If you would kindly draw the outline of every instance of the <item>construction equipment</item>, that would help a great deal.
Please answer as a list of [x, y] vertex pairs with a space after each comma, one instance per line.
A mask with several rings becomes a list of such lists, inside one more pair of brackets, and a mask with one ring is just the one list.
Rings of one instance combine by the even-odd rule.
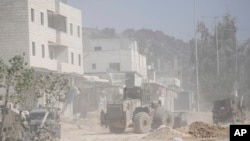
[[187, 120], [187, 112], [182, 112], [178, 111], [180, 112], [174, 112], [174, 123], [173, 128], [177, 128], [186, 127], [188, 125]]
[[162, 104], [161, 100], [159, 100], [159, 96], [155, 93], [150, 93], [149, 88], [145, 83], [142, 87], [138, 86], [125, 87], [124, 90], [123, 99], [110, 104], [107, 104], [107, 108], [106, 112], [102, 111], [100, 121], [101, 119], [101, 124], [109, 127], [110, 132], [115, 133], [121, 133], [125, 131], [125, 129], [131, 125], [136, 133], [146, 133], [152, 128], [157, 128], [162, 125], [166, 125], [167, 126], [172, 127], [174, 122], [172, 113], [166, 110]]
[[56, 141], [60, 140], [61, 135], [61, 131], [60, 118], [58, 109], [54, 108], [37, 108], [39, 109], [35, 109], [30, 112], [30, 116], [29, 123], [31, 135], [31, 140], [39, 141], [41, 140], [52, 141]]
[[213, 116], [212, 114], [213, 121], [215, 124], [222, 123], [234, 123], [239, 122], [243, 123], [245, 121], [246, 117], [246, 113], [244, 112], [243, 97], [239, 98], [231, 98], [220, 100], [214, 101], [213, 108], [213, 112], [212, 110]]

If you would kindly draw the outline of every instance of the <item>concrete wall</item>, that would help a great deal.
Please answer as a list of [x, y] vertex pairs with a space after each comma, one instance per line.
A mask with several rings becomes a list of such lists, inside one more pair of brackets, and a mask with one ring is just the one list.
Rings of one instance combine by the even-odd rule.
[[[0, 0], [0, 47], [1, 51], [0, 53], [0, 57], [6, 60], [18, 54], [22, 54], [22, 52], [25, 52], [27, 60], [31, 67], [40, 68], [44, 68], [50, 70], [62, 72], [73, 72], [83, 74], [82, 46], [81, 15], [81, 11], [62, 3], [56, 3], [55, 0]], [[64, 17], [66, 20], [66, 32], [63, 32], [56, 29], [58, 27], [52, 28], [48, 26], [48, 10], [53, 12], [55, 17]], [[35, 55], [32, 54], [32, 43], [36, 44], [35, 45]], [[71, 53], [75, 54], [74, 55], [74, 64], [71, 64]], [[70, 24], [74, 25], [73, 26], [73, 34], [70, 33]], [[32, 21], [32, 8], [33, 9], [34, 17]], [[53, 55], [53, 58], [50, 57], [50, 51]], [[43, 24], [41, 23], [42, 17], [43, 14]], [[42, 46], [44, 46], [44, 53], [42, 47]], [[77, 33], [79, 28], [79, 34]], [[81, 63], [79, 67], [79, 62]], [[66, 66], [69, 65], [70, 67]]]
[[11, 58], [16, 55], [21, 55], [25, 51], [26, 55], [25, 59], [28, 60], [29, 58], [29, 49], [28, 26], [27, 21], [28, 23], [28, 12], [27, 1], [25, 0], [1, 0], [0, 3], [0, 58], [4, 59], [6, 62]]
[[[131, 57], [130, 50], [121, 50], [119, 51], [103, 51], [89, 52], [83, 54], [87, 57], [84, 59], [84, 63], [85, 73], [94, 73], [107, 72], [109, 68], [109, 64], [112, 63], [120, 63], [120, 70], [123, 71], [131, 71]], [[92, 64], [96, 64], [96, 69], [92, 69]]]
[[[112, 63], [120, 63], [120, 71], [123, 72], [132, 72], [130, 71], [136, 72], [142, 76], [146, 77], [147, 76], [146, 65], [146, 57], [142, 55], [138, 52], [137, 42], [122, 38], [117, 38], [119, 39], [96, 39], [90, 40], [89, 39], [88, 44], [84, 44], [88, 47], [85, 47], [83, 58], [84, 58], [84, 65], [85, 73], [103, 73], [109, 71], [109, 64]], [[101, 47], [101, 51], [94, 51], [94, 47]], [[96, 69], [92, 69], [92, 64], [96, 64]]]
[[102, 47], [103, 52], [104, 51], [117, 50], [126, 50], [134, 48], [137, 48], [137, 45], [135, 41], [133, 41], [123, 38], [117, 38], [113, 39], [114, 38], [110, 39], [94, 39], [87, 41], [89, 43], [85, 45], [88, 47], [85, 47], [85, 51], [94, 51], [94, 47], [98, 46]]

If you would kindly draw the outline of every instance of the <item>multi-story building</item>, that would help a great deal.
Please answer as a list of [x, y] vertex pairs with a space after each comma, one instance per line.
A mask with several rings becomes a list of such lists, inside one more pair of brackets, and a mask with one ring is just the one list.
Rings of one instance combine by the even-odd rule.
[[35, 69], [44, 69], [52, 71], [71, 73], [83, 74], [82, 47], [82, 32], [81, 28], [82, 24], [81, 15], [81, 11], [61, 2], [54, 0], [0, 0], [0, 57], [6, 61], [13, 56], [25, 53], [25, 58], [29, 66]]
[[122, 72], [120, 73], [133, 72], [142, 78], [147, 78], [146, 57], [138, 52], [137, 42], [136, 41], [120, 38], [117, 39], [95, 39], [89, 40], [87, 47], [84, 47], [84, 73], [87, 74], [94, 74], [117, 73]]

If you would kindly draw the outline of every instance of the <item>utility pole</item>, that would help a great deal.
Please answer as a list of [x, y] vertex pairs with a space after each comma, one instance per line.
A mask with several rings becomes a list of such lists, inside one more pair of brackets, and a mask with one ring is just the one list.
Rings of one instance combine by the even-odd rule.
[[238, 81], [238, 61], [237, 57], [238, 59], [237, 55], [238, 57], [237, 53], [238, 55], [237, 46], [237, 40], [235, 40], [235, 49], [236, 53], [235, 58], [235, 82], [234, 83], [235, 97], [239, 96], [238, 95], [238, 84], [239, 86]]
[[198, 53], [197, 42], [197, 38], [196, 23], [196, 0], [194, 0], [194, 28], [195, 44], [195, 52], [196, 68], [196, 101], [197, 111], [200, 111], [200, 102], [199, 104], [200, 100], [199, 87], [199, 71], [198, 67], [199, 69], [198, 64]]
[[214, 17], [215, 19], [215, 30], [216, 38], [216, 42], [217, 56], [217, 73], [218, 77], [220, 73], [220, 67], [219, 58], [219, 54], [218, 41], [218, 35], [217, 22], [217, 18], [219, 17]]

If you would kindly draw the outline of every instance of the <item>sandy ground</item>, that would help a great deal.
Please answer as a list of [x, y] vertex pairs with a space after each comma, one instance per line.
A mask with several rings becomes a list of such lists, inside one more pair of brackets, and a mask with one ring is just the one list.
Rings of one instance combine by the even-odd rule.
[[[108, 128], [102, 127], [100, 126], [99, 117], [99, 112], [93, 112], [88, 114], [88, 117], [85, 119], [76, 120], [68, 118], [62, 117], [62, 137], [61, 141], [160, 141], [158, 140], [167, 141], [173, 141], [177, 137], [182, 138], [183, 141], [229, 141], [229, 137], [224, 135], [212, 138], [199, 138], [192, 136], [189, 132], [190, 123], [191, 124], [197, 121], [201, 121], [202, 123], [214, 126], [212, 123], [212, 114], [209, 112], [191, 112], [187, 114], [188, 126], [184, 128], [174, 129], [170, 129], [166, 127], [161, 128], [150, 132], [146, 134], [134, 134], [132, 128], [126, 129], [125, 133], [119, 134], [113, 134], [109, 132]], [[248, 119], [246, 123], [250, 123], [250, 114], [248, 113]], [[228, 125], [222, 126], [228, 128]]]

